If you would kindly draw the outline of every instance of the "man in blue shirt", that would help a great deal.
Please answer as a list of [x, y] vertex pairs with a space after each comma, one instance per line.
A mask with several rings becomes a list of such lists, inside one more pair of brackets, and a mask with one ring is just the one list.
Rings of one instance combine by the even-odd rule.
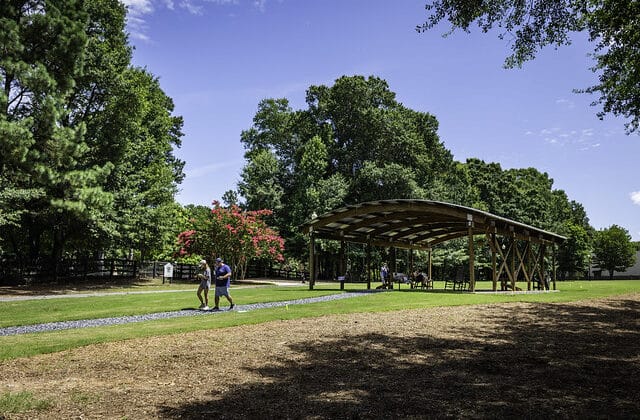
[[229, 292], [230, 279], [231, 275], [231, 270], [229, 266], [225, 264], [221, 258], [216, 258], [215, 277], [215, 294], [214, 298], [215, 302], [215, 306], [212, 310], [219, 310], [219, 302], [220, 296], [225, 296], [229, 302], [230, 306], [229, 310], [232, 310], [235, 306]]

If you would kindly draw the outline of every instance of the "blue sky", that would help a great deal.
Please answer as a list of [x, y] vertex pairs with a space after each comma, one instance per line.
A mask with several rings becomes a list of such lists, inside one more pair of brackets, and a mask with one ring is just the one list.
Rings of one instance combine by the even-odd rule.
[[498, 39], [497, 33], [482, 34], [479, 30], [442, 37], [446, 26], [420, 35], [414, 29], [425, 20], [424, 0], [124, 0], [129, 8], [128, 30], [131, 44], [135, 46], [134, 63], [158, 76], [163, 90], [175, 101], [175, 113], [185, 120], [183, 145], [175, 154], [186, 162], [184, 181], [177, 199], [183, 204], [209, 204], [230, 189], [235, 189], [244, 160], [240, 132], [250, 127], [260, 99], [287, 97], [294, 109], [305, 108], [305, 91], [310, 85], [329, 84], [342, 75], [374, 75], [385, 79], [399, 102], [410, 108], [435, 115], [440, 122], [439, 137], [459, 162], [474, 157], [501, 164], [504, 169], [534, 167], [554, 178], [554, 186], [585, 206], [592, 225], [598, 230], [616, 224], [628, 229], [634, 240], [640, 240], [640, 179], [637, 175], [640, 155], [640, 135], [624, 135], [624, 120], [608, 116], [602, 122], [595, 116], [599, 108], [588, 106], [596, 97], [571, 91], [593, 85], [598, 77], [588, 69], [594, 64], [587, 54], [593, 50], [583, 35], [575, 36], [573, 45], [555, 50], [549, 47], [521, 69], [503, 70], [502, 63], [510, 51], [508, 41]]

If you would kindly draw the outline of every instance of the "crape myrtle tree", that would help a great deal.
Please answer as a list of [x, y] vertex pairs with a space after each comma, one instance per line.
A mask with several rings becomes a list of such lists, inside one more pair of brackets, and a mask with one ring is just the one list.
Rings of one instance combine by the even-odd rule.
[[623, 272], [629, 267], [635, 264], [636, 245], [631, 241], [631, 237], [626, 229], [617, 225], [613, 225], [608, 228], [597, 231], [595, 235], [594, 244], [594, 260], [597, 267], [608, 270], [610, 279], [613, 279], [614, 271]]
[[592, 104], [603, 106], [598, 115], [601, 119], [608, 113], [625, 118], [627, 133], [637, 132], [640, 125], [640, 34], [639, 28], [640, 4], [637, 0], [534, 0], [530, 1], [500, 0], [466, 1], [462, 0], [434, 0], [426, 4], [428, 17], [425, 23], [417, 27], [418, 32], [432, 29], [445, 20], [451, 24], [451, 32], [458, 28], [468, 32], [474, 21], [484, 33], [498, 27], [500, 39], [510, 39], [513, 54], [506, 58], [504, 65], [508, 68], [519, 67], [525, 62], [534, 58], [539, 50], [547, 46], [557, 47], [570, 44], [572, 33], [586, 32], [594, 46], [593, 56], [595, 63], [592, 70], [598, 74], [598, 84], [578, 91], [600, 95]]
[[213, 207], [206, 217], [198, 210], [196, 217], [190, 219], [191, 227], [179, 235], [178, 240], [179, 249], [176, 257], [183, 257], [195, 254], [206, 258], [210, 261], [217, 257], [221, 257], [232, 266], [236, 278], [245, 279], [247, 264], [252, 261], [283, 261], [284, 240], [279, 236], [277, 232], [268, 226], [262, 218], [271, 215], [271, 210], [242, 211], [236, 204], [226, 208], [214, 200]]
[[32, 257], [51, 256], [58, 258], [64, 254], [104, 250], [109, 251], [136, 248], [144, 255], [167, 235], [163, 230], [175, 211], [173, 196], [182, 177], [182, 162], [173, 157], [173, 148], [180, 145], [182, 119], [171, 115], [173, 103], [161, 90], [156, 79], [145, 70], [130, 68], [131, 51], [125, 32], [126, 8], [117, 0], [76, 1], [72, 0], [25, 0], [0, 3], [0, 133], [0, 183], [0, 243], [3, 251]]

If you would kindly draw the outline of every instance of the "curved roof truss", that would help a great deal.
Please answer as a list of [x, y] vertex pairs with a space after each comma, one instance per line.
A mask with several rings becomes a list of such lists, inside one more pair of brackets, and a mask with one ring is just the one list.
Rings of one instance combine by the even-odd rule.
[[317, 238], [337, 240], [356, 243], [367, 243], [377, 246], [389, 246], [412, 249], [428, 249], [439, 243], [469, 235], [497, 233], [501, 235], [539, 243], [559, 243], [565, 240], [563, 236], [476, 209], [448, 203], [427, 200], [400, 199], [367, 202], [340, 208], [314, 218], [303, 226], [304, 231]]

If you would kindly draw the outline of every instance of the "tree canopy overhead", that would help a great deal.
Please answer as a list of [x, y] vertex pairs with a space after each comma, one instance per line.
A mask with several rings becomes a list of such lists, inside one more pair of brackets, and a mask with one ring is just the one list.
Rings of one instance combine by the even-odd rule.
[[505, 67], [521, 67], [524, 62], [535, 58], [538, 51], [547, 46], [556, 47], [571, 44], [571, 34], [575, 32], [587, 32], [594, 47], [593, 57], [595, 61], [592, 70], [598, 74], [599, 84], [576, 91], [600, 95], [591, 105], [601, 105], [603, 109], [597, 113], [601, 119], [608, 113], [628, 119], [625, 125], [628, 134], [637, 131], [640, 125], [640, 30], [640, 3], [636, 0], [535, 0], [531, 1], [509, 0], [490, 0], [476, 1], [454, 0], [434, 0], [426, 5], [428, 16], [425, 23], [417, 27], [418, 31], [424, 32], [433, 28], [444, 19], [451, 23], [451, 31], [461, 29], [467, 32], [474, 21], [484, 33], [498, 27], [500, 39], [507, 37], [512, 41], [512, 54], [505, 59]]

